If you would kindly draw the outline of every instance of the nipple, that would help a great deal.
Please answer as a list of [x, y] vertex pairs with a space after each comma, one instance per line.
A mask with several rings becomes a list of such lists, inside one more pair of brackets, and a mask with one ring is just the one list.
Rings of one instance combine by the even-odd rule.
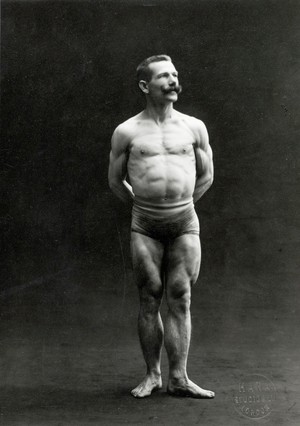
[[146, 152], [143, 150], [141, 150], [141, 154], [144, 154]]
[[184, 147], [183, 149], [183, 153], [186, 153], [186, 149]]

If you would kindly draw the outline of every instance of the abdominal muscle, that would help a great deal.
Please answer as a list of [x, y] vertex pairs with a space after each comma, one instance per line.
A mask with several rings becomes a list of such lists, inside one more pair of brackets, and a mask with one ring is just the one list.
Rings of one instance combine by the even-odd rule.
[[194, 157], [183, 157], [175, 155], [164, 155], [140, 159], [136, 161], [129, 162], [128, 168], [129, 176], [135, 197], [135, 203], [148, 211], [159, 211], [164, 215], [174, 209], [178, 212], [185, 209], [192, 202], [192, 198], [195, 184], [195, 172]]

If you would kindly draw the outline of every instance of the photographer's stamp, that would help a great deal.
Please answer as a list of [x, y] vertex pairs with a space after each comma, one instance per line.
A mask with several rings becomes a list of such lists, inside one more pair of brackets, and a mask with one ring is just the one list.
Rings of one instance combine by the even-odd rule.
[[233, 402], [235, 410], [242, 415], [248, 418], [255, 419], [261, 419], [268, 416], [272, 412], [276, 399], [276, 390], [274, 385], [269, 379], [262, 375], [256, 374], [248, 375], [242, 377], [238, 384], [234, 389], [233, 396]]

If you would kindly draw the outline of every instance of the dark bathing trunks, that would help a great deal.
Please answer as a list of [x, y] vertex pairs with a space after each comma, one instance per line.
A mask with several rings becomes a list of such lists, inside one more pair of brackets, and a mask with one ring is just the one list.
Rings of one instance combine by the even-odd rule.
[[158, 210], [157, 217], [136, 203], [134, 203], [132, 211], [132, 216], [131, 231], [142, 234], [162, 242], [167, 242], [185, 234], [190, 234], [199, 235], [199, 221], [192, 202], [191, 201], [183, 211], [176, 212], [176, 208], [170, 209], [170, 214], [160, 216]]

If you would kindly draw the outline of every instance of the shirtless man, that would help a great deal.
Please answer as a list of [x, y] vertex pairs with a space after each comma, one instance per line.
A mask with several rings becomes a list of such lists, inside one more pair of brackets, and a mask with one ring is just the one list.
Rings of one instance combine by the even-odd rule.
[[[191, 332], [190, 302], [191, 288], [198, 278], [201, 256], [199, 233], [199, 221], [194, 209], [194, 203], [199, 200], [211, 185], [213, 180], [212, 151], [210, 147], [206, 128], [203, 122], [193, 117], [181, 113], [173, 109], [173, 103], [177, 101], [181, 88], [178, 82], [178, 74], [170, 58], [164, 54], [147, 58], [137, 67], [137, 78], [139, 87], [146, 97], [146, 109], [118, 126], [113, 135], [109, 171], [109, 184], [112, 191], [123, 201], [132, 204], [131, 246], [133, 266], [140, 299], [140, 309], [138, 321], [138, 332], [147, 369], [145, 379], [130, 393], [137, 398], [149, 396], [152, 392], [162, 387], [160, 363], [163, 340], [167, 352], [169, 363], [169, 377], [167, 391], [172, 395], [199, 398], [214, 398], [214, 392], [200, 388], [187, 377], [187, 361]], [[166, 295], [168, 311], [164, 327], [159, 311], [164, 291]]]

